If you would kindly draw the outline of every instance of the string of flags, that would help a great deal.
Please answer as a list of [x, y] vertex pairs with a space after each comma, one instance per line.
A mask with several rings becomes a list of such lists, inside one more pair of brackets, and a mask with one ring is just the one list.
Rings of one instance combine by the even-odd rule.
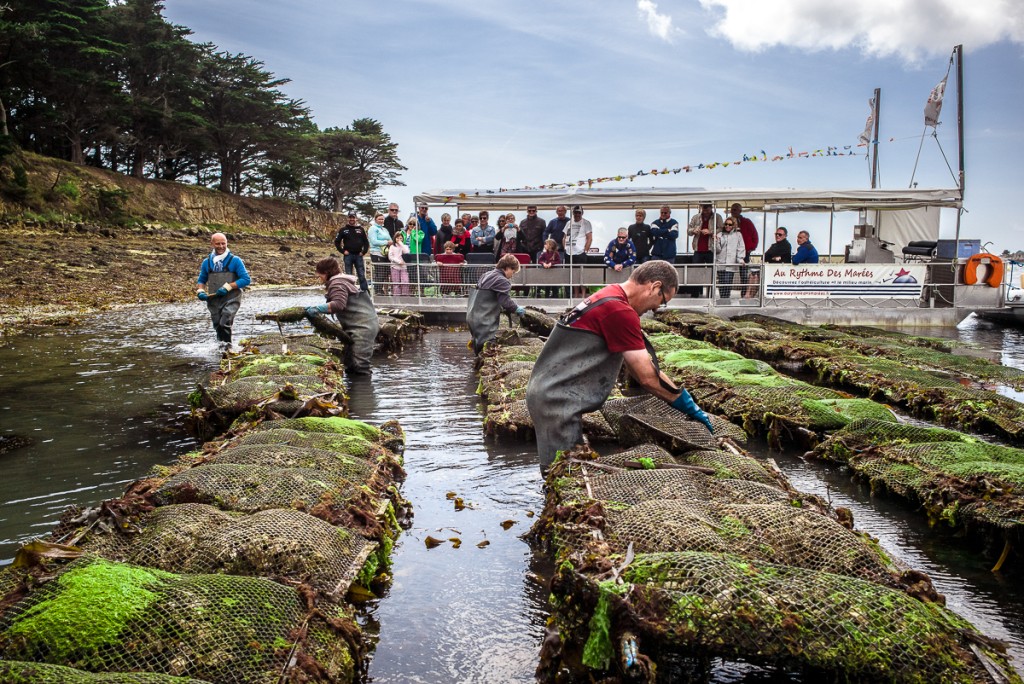
[[[749, 163], [777, 162], [797, 158], [828, 157], [849, 157], [862, 156], [855, 148], [866, 148], [880, 141], [871, 139], [871, 129], [874, 123], [874, 97], [868, 101], [870, 111], [864, 130], [859, 136], [857, 145], [830, 146], [809, 151], [794, 152], [793, 147], [788, 147], [786, 154], [769, 157], [763, 149], [753, 154], [743, 154], [741, 158], [732, 161], [703, 163], [669, 168], [642, 170], [629, 174], [621, 174], [534, 186], [524, 186], [516, 188], [500, 188], [496, 190], [486, 190], [484, 194], [494, 194], [506, 192], [572, 188], [585, 186], [590, 189], [594, 184], [627, 180], [632, 181], [639, 177], [687, 173], [702, 170], [710, 170]], [[956, 53], [955, 49], [947, 67], [946, 75], [930, 93], [925, 108], [925, 126], [937, 127], [947, 80]], [[467, 196], [465, 192], [444, 198], [446, 203], [458, 198], [463, 199]], [[891, 137], [887, 142], [895, 142], [897, 138]], [[473, 194], [479, 196], [479, 191]]]
[[[669, 175], [737, 166], [746, 163], [769, 163], [801, 158], [824, 157], [850, 157], [863, 156], [864, 153], [855, 148], [865, 148], [876, 141], [869, 140], [856, 145], [834, 146], [805, 151], [796, 151], [789, 146], [786, 153], [768, 156], [765, 150], [750, 154], [743, 154], [739, 159], [723, 162], [719, 161], [686, 165], [672, 168], [666, 167], [660, 169], [640, 170], [633, 173], [598, 177], [532, 186], [525, 186], [482, 191], [486, 194], [495, 194], [504, 192], [564, 189], [578, 187], [591, 188], [594, 184], [627, 180], [632, 181], [639, 177]], [[466, 192], [444, 198], [446, 203], [456, 199], [466, 199]], [[897, 138], [890, 138], [888, 142], [894, 142]], [[473, 196], [479, 196], [481, 192], [475, 192]]]

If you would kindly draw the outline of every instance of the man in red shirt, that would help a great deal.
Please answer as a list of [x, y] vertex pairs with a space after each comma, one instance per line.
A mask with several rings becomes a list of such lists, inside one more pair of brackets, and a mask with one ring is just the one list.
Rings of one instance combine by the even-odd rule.
[[[756, 249], [759, 243], [758, 233], [753, 221], [742, 215], [742, 204], [733, 202], [730, 209], [731, 216], [738, 227], [744, 242], [745, 254], [744, 264], [749, 264], [751, 255]], [[759, 275], [756, 270], [751, 271], [748, 266], [741, 266], [740, 271], [740, 282], [752, 285], [759, 282]], [[744, 298], [755, 297], [755, 288], [746, 288]]]
[[583, 442], [581, 415], [600, 409], [613, 388], [623, 362], [630, 373], [642, 387], [713, 431], [710, 420], [694, 402], [686, 390], [678, 388], [656, 367], [654, 353], [640, 328], [640, 314], [660, 308], [673, 298], [678, 286], [678, 276], [673, 264], [655, 259], [637, 267], [625, 283], [610, 285], [584, 300], [555, 326], [533, 369], [527, 391], [526, 400], [536, 432], [541, 470], [546, 471], [560, 451], [568, 450]]

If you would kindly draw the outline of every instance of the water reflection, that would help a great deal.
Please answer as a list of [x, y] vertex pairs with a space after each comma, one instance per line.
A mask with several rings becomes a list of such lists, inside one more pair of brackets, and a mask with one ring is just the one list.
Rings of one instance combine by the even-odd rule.
[[[68, 505], [90, 505], [121, 494], [126, 484], [146, 474], [153, 465], [165, 463], [196, 445], [180, 430], [180, 417], [185, 409], [187, 393], [217, 367], [219, 352], [205, 306], [199, 303], [128, 308], [92, 317], [80, 327], [46, 330], [37, 336], [24, 335], [4, 340], [0, 355], [0, 435], [29, 437], [34, 444], [0, 455], [4, 475], [0, 483], [0, 565], [10, 563], [19, 544], [48, 532]], [[319, 293], [295, 290], [248, 295], [235, 324], [240, 337], [277, 328], [254, 320], [256, 312], [315, 301]]]
[[[412, 502], [415, 515], [413, 527], [400, 538], [394, 553], [394, 582], [385, 598], [370, 603], [364, 628], [378, 636], [368, 678], [376, 682], [494, 682], [532, 681], [547, 611], [545, 590], [533, 579], [541, 560], [534, 559], [529, 545], [520, 538], [542, 506], [541, 481], [534, 451], [529, 444], [498, 447], [484, 443], [481, 416], [465, 333], [431, 332], [422, 343], [375, 369], [372, 391], [365, 391], [363, 378], [351, 384], [350, 414], [372, 422], [398, 417], [407, 433], [405, 497]], [[424, 542], [428, 535], [446, 542], [429, 550]], [[461, 497], [467, 507], [458, 512], [448, 493]], [[501, 523], [513, 522], [507, 531]], [[459, 539], [458, 549], [450, 539]]]

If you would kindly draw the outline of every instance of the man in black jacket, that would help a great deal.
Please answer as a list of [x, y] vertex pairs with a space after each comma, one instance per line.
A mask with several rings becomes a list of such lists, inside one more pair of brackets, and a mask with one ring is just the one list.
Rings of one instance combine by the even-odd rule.
[[792, 263], [792, 247], [787, 238], [788, 234], [788, 230], [784, 227], [778, 227], [775, 231], [775, 241], [764, 253], [764, 262], [768, 264], [775, 263]]
[[399, 206], [395, 203], [391, 203], [388, 208], [387, 215], [384, 220], [384, 226], [393, 241], [396, 233], [404, 231], [405, 226], [399, 215]]
[[651, 233], [651, 226], [645, 222], [646, 216], [646, 211], [642, 209], [636, 209], [635, 214], [636, 222], [628, 227], [628, 237], [633, 243], [636, 250], [636, 264], [642, 264], [651, 259], [650, 250], [653, 241], [653, 237]]
[[536, 264], [539, 252], [543, 251], [544, 237], [544, 233], [546, 228], [546, 224], [544, 220], [538, 216], [536, 205], [527, 205], [527, 218], [522, 221], [519, 227], [525, 239], [525, 246], [521, 251], [529, 254], [532, 262]]
[[365, 275], [364, 255], [369, 251], [369, 241], [365, 230], [358, 222], [356, 212], [349, 212], [347, 218], [347, 225], [341, 228], [335, 238], [334, 243], [339, 252], [344, 256], [344, 271], [351, 275], [354, 267], [360, 288], [364, 292], [368, 291], [368, 284]]

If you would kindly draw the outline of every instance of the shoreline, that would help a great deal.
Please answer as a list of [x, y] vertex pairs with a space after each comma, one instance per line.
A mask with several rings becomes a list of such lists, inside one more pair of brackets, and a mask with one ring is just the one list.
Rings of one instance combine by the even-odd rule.
[[[2, 227], [0, 233], [0, 338], [32, 332], [36, 328], [53, 329], [77, 325], [83, 317], [128, 306], [186, 302], [195, 298], [194, 287], [202, 259], [209, 253], [209, 232], [199, 229], [187, 232], [145, 226], [104, 228], [82, 231], [73, 224]], [[237, 232], [229, 233], [229, 248], [244, 260], [253, 278], [253, 289], [317, 285], [313, 266], [318, 259], [337, 254], [331, 244], [320, 238], [264, 235]]]

